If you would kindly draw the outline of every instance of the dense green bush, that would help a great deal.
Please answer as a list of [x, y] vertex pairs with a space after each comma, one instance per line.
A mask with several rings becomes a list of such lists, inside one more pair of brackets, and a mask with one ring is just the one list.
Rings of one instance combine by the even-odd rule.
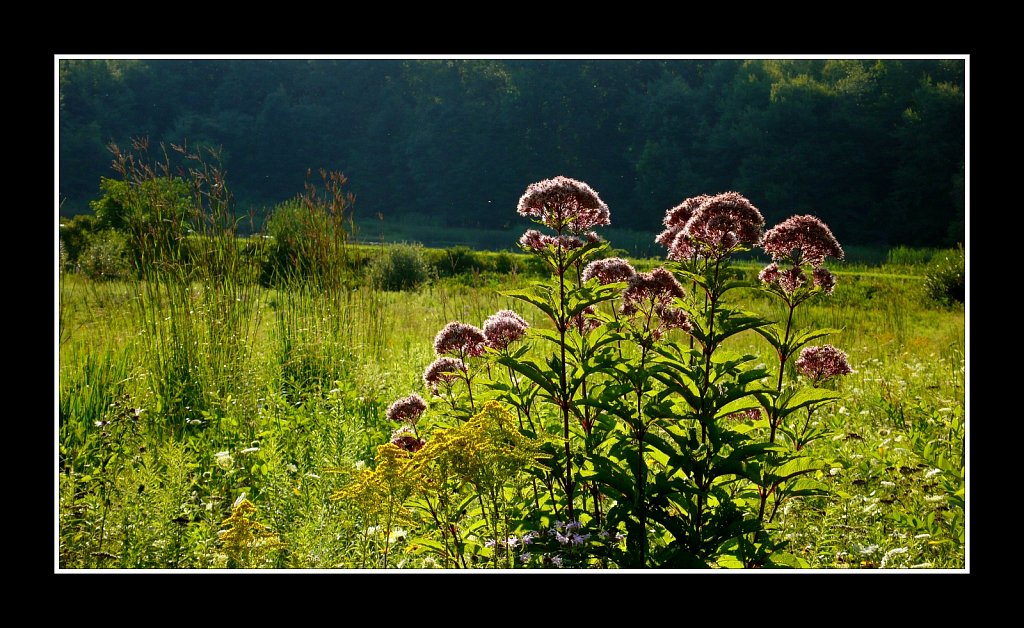
[[931, 299], [944, 305], [950, 305], [955, 302], [965, 303], [965, 252], [962, 244], [955, 249], [934, 257], [934, 261], [925, 278], [925, 291]]
[[345, 228], [318, 207], [310, 207], [300, 197], [277, 205], [265, 224], [265, 233], [268, 237], [261, 275], [261, 283], [266, 286], [292, 281], [306, 281], [312, 279], [322, 279], [347, 274], [348, 251], [347, 244], [348, 235]]
[[59, 229], [59, 240], [63, 248], [67, 266], [72, 269], [77, 263], [81, 253], [87, 249], [93, 236], [99, 228], [96, 217], [90, 214], [80, 214], [69, 219], [61, 218]]
[[426, 282], [430, 276], [430, 266], [424, 253], [423, 247], [417, 244], [393, 244], [383, 248], [378, 256], [369, 263], [368, 275], [373, 286], [378, 289], [395, 291], [416, 289]]
[[88, 277], [95, 280], [107, 280], [124, 278], [128, 276], [130, 269], [127, 240], [122, 233], [112, 230], [107, 230], [97, 233], [92, 237], [88, 246], [80, 255], [78, 259], [78, 267]]

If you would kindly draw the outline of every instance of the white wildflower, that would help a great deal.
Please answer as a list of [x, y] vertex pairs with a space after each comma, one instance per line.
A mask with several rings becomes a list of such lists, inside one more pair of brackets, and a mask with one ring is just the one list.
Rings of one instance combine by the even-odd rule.
[[890, 558], [893, 556], [906, 553], [909, 551], [907, 547], [899, 547], [888, 551], [884, 554], [880, 564], [880, 568], [885, 568]]

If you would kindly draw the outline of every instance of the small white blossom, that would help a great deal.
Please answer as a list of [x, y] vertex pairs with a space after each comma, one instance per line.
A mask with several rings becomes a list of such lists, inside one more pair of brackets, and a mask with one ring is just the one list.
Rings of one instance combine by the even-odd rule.
[[893, 556], [906, 553], [909, 551], [907, 547], [899, 547], [888, 551], [885, 553], [881, 561], [880, 566], [881, 568], [885, 568], [890, 558]]

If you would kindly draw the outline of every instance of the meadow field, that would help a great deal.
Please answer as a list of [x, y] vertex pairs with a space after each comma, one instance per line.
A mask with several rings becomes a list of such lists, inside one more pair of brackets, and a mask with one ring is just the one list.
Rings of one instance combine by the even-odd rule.
[[[258, 281], [259, 267], [241, 246], [212, 244], [206, 259], [113, 279], [91, 278], [62, 265], [58, 274], [57, 340], [59, 351], [55, 456], [55, 569], [223, 569], [630, 568], [636, 564], [620, 561], [635, 523], [601, 531], [602, 548], [589, 554], [582, 540], [572, 556], [537, 544], [530, 560], [519, 560], [501, 547], [524, 546], [542, 523], [561, 539], [568, 519], [578, 527], [596, 524], [592, 516], [564, 518], [553, 492], [549, 501], [535, 498], [538, 478], [553, 471], [526, 459], [497, 491], [535, 491], [529, 503], [470, 495], [451, 507], [457, 519], [438, 517], [431, 500], [395, 483], [372, 495], [357, 488], [387, 465], [378, 448], [394, 438], [393, 402], [415, 392], [431, 402], [415, 433], [428, 443], [445, 428], [472, 425], [462, 399], [429, 394], [423, 371], [436, 359], [434, 339], [451, 320], [479, 326], [500, 310], [514, 310], [530, 326], [522, 355], [537, 352], [552, 321], [513, 293], [545, 278], [524, 254], [415, 249], [428, 275], [417, 286], [390, 290], [372, 279], [375, 258], [386, 258], [396, 246], [348, 247], [345, 255], [361, 261], [337, 277], [321, 276], [269, 284]], [[967, 343], [965, 305], [936, 303], [925, 291], [925, 277], [938, 253], [898, 249], [879, 264], [828, 263], [837, 280], [833, 293], [810, 300], [795, 312], [794, 328], [830, 328], [827, 342], [846, 351], [852, 372], [833, 381], [833, 396], [794, 418], [805, 438], [797, 448], [814, 458], [800, 473], [810, 483], [777, 500], [762, 532], [780, 559], [759, 566], [823, 569], [967, 569]], [[735, 305], [771, 321], [786, 320], [786, 307], [755, 285], [762, 262], [747, 260], [732, 265], [741, 286], [729, 293]], [[780, 369], [775, 349], [751, 329], [728, 337], [724, 348]], [[613, 498], [595, 492], [590, 512], [614, 512]], [[673, 544], [670, 534], [647, 523], [651, 546]], [[744, 567], [733, 555], [702, 566]], [[631, 260], [638, 270], [650, 270], [664, 260]], [[509, 387], [491, 386], [493, 400], [508, 399]], [[543, 440], [545, 431], [524, 429], [518, 435]], [[675, 568], [679, 563], [643, 564], [646, 568]], [[644, 456], [652, 466], [659, 457], [653, 450]], [[745, 430], [765, 429], [754, 419]], [[498, 504], [509, 506], [498, 523]], [[488, 364], [478, 382], [493, 375]]]

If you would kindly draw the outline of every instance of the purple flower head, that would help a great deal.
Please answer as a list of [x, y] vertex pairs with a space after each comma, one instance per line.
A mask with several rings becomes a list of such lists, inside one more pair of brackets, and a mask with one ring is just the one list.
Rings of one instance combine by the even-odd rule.
[[454, 321], [447, 324], [437, 335], [434, 342], [435, 353], [439, 356], [449, 354], [464, 356], [479, 356], [483, 354], [486, 340], [483, 331], [472, 325]]
[[546, 239], [546, 244], [550, 244], [562, 249], [568, 251], [583, 247], [586, 243], [586, 241], [578, 237], [567, 235], [562, 235], [558, 236], [544, 236]]
[[663, 221], [664, 226], [669, 229], [676, 228], [680, 229], [684, 227], [697, 209], [713, 197], [704, 194], [689, 198], [678, 205], [666, 211]]
[[534, 229], [527, 230], [520, 238], [519, 241], [520, 246], [525, 249], [536, 250], [544, 249], [545, 244], [544, 240], [545, 236], [539, 231]]
[[414, 453], [419, 450], [425, 445], [425, 441], [417, 437], [413, 431], [409, 426], [405, 425], [392, 432], [390, 443], [410, 453]]
[[759, 276], [760, 281], [766, 284], [776, 283], [780, 276], [779, 268], [777, 263], [773, 262], [760, 271]]
[[427, 402], [417, 394], [413, 393], [407, 397], [396, 400], [386, 409], [386, 416], [388, 420], [399, 423], [403, 423], [414, 426], [422, 414], [427, 410]]
[[607, 206], [590, 186], [583, 182], [562, 176], [530, 184], [517, 204], [517, 212], [537, 222], [542, 223], [560, 233], [564, 230], [574, 233], [583, 233], [593, 227], [610, 224], [610, 213]]
[[[740, 243], [757, 244], [761, 239], [764, 223], [764, 218], [758, 209], [747, 199], [736, 192], [725, 192], [707, 198], [694, 211], [680, 232], [689, 239], [689, 243], [681, 242], [678, 234], [672, 243], [673, 249], [684, 249], [683, 243], [698, 248], [700, 253], [713, 257], [724, 256]], [[682, 251], [670, 250], [670, 255], [682, 253]]]
[[831, 272], [823, 267], [814, 268], [812, 275], [814, 283], [818, 286], [821, 287], [825, 294], [832, 294], [836, 284], [836, 278]]
[[667, 257], [672, 260], [679, 261], [684, 261], [693, 258], [698, 250], [694, 243], [688, 234], [679, 229], [674, 235], [671, 241], [668, 245], [668, 252]]
[[666, 228], [655, 238], [655, 242], [669, 249], [669, 258], [678, 261], [682, 261], [692, 256], [694, 250], [689, 240], [685, 235], [680, 238], [681, 233], [696, 209], [712, 197], [706, 195], [699, 195], [685, 200], [680, 204], [666, 211], [663, 223]]
[[792, 294], [794, 292], [806, 283], [806, 277], [800, 266], [795, 266], [779, 273], [778, 282], [779, 286], [788, 294]]
[[659, 266], [648, 273], [637, 273], [629, 279], [628, 285], [622, 296], [622, 312], [627, 315], [632, 315], [636, 313], [640, 305], [669, 307], [675, 297], [682, 297], [684, 293], [682, 287], [669, 270]]
[[573, 250], [582, 247], [589, 241], [598, 241], [591, 238], [597, 236], [591, 232], [585, 235], [586, 240], [580, 237], [569, 235], [552, 236], [544, 234], [536, 230], [530, 229], [525, 232], [519, 239], [520, 247], [526, 250], [532, 250], [537, 251], [545, 249], [548, 245], [565, 250]]
[[853, 371], [848, 362], [847, 355], [842, 351], [830, 345], [804, 347], [794, 365], [801, 374], [817, 382], [833, 377], [852, 373]]
[[582, 280], [586, 282], [595, 277], [604, 285], [619, 282], [625, 282], [635, 275], [636, 271], [629, 262], [620, 258], [614, 257], [613, 258], [601, 259], [590, 262], [584, 269], [582, 275]]
[[796, 264], [809, 264], [815, 268], [820, 267], [827, 256], [842, 260], [845, 253], [828, 226], [815, 216], [809, 215], [798, 215], [791, 217], [767, 231], [760, 246], [776, 261], [788, 260]]
[[655, 306], [655, 311], [658, 315], [661, 321], [662, 326], [666, 329], [679, 329], [688, 332], [693, 329], [686, 310], [668, 305], [659, 304]]
[[449, 385], [467, 371], [463, 362], [459, 359], [448, 357], [440, 357], [428, 366], [424, 373], [423, 378], [425, 385], [433, 394], [437, 395], [441, 384]]
[[576, 328], [580, 334], [585, 334], [599, 327], [602, 323], [593, 315], [597, 312], [593, 306], [588, 306], [580, 313], [570, 319], [570, 325]]
[[483, 331], [488, 346], [499, 350], [504, 349], [512, 342], [523, 339], [529, 326], [524, 319], [511, 310], [501, 310], [485, 320]]

